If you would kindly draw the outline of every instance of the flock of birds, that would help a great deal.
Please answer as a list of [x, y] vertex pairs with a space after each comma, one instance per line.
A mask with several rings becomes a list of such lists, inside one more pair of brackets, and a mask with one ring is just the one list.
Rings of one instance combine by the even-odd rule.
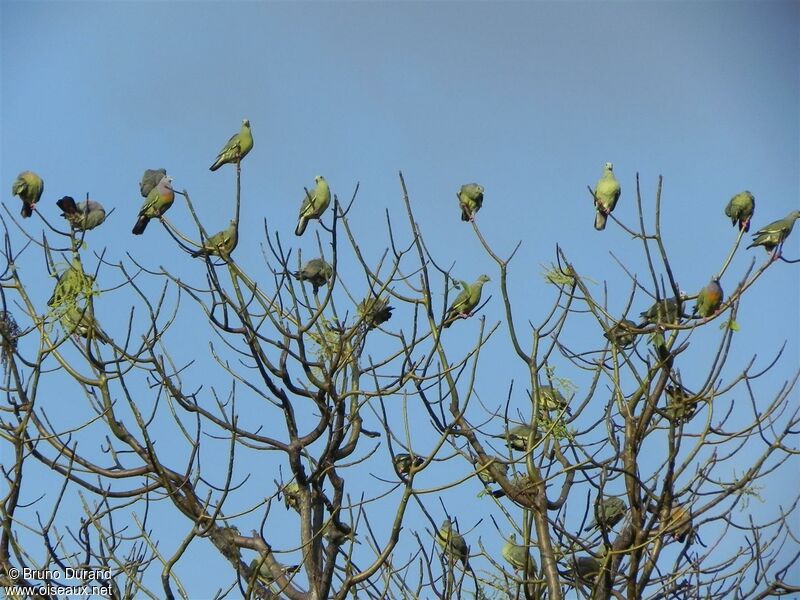
[[[65, 307], [60, 318], [66, 329], [85, 338], [108, 343], [109, 339], [94, 320], [90, 295], [85, 291], [93, 286], [93, 278], [85, 274], [77, 260], [60, 276], [49, 304], [52, 308]], [[150, 220], [161, 218], [174, 203], [175, 195], [171, 177], [162, 169], [146, 169], [140, 183], [140, 193], [145, 198], [132, 231], [135, 236], [143, 234]], [[656, 303], [640, 315], [645, 319], [640, 325], [624, 318], [605, 334], [611, 342], [621, 347], [633, 345], [636, 334], [630, 329], [639, 329], [649, 324], [677, 322], [682, 300], [673, 298]], [[99, 202], [89, 199], [78, 203], [71, 196], [64, 196], [56, 202], [73, 231], [88, 231], [102, 224], [107, 216], [104, 207]], [[597, 230], [603, 230], [621, 195], [621, 187], [613, 172], [613, 163], [606, 163], [602, 174], [593, 191], [596, 212], [594, 225]], [[317, 176], [312, 190], [306, 192], [301, 204], [295, 234], [302, 237], [310, 220], [320, 220], [330, 204], [331, 192], [325, 177]], [[459, 280], [460, 292], [449, 306], [442, 327], [450, 327], [457, 319], [469, 317], [480, 302], [483, 286], [490, 278], [482, 274], [473, 284]], [[759, 229], [748, 248], [762, 246], [777, 257], [796, 220], [800, 217], [800, 210], [794, 212]], [[219, 153], [209, 170], [215, 171], [226, 164], [235, 164], [237, 168], [254, 146], [249, 120], [244, 119], [239, 132], [231, 137]], [[31, 216], [44, 191], [43, 178], [31, 171], [23, 171], [12, 184], [12, 193], [22, 200], [22, 218]], [[238, 222], [232, 219], [228, 228], [208, 237], [192, 255], [228, 257], [238, 244]], [[448, 517], [436, 533], [436, 539], [446, 555], [468, 567], [469, 548]], [[755, 197], [748, 190], [733, 196], [724, 212], [739, 229], [748, 232], [755, 207]], [[594, 520], [586, 529], [610, 528], [622, 520], [627, 509], [620, 498], [605, 498], [598, 501]], [[485, 188], [475, 182], [460, 187], [457, 195], [463, 221], [472, 222], [483, 204]], [[705, 318], [715, 314], [724, 299], [719, 279], [715, 278], [698, 293], [694, 315]], [[316, 294], [333, 276], [332, 267], [321, 257], [307, 262], [294, 276], [311, 284]], [[389, 320], [392, 310], [387, 298], [372, 298], [360, 303], [359, 311], [370, 330]], [[502, 555], [516, 569], [531, 573], [537, 569], [527, 546], [518, 545], [513, 533], [502, 549]], [[503, 436], [511, 449], [526, 450], [538, 434], [525, 424], [510, 428]], [[590, 579], [600, 571], [600, 562], [590, 555], [573, 558], [572, 576]], [[544, 409], [569, 411], [567, 400], [555, 389], [543, 385], [538, 392]], [[424, 463], [420, 457], [398, 454], [394, 461], [398, 473], [405, 474]], [[683, 523], [674, 535], [682, 542], [690, 530], [686, 509], [678, 506], [669, 517], [672, 521]], [[490, 472], [479, 471], [479, 475], [486, 485], [493, 481]], [[82, 306], [75, 300], [82, 295], [87, 298]]]

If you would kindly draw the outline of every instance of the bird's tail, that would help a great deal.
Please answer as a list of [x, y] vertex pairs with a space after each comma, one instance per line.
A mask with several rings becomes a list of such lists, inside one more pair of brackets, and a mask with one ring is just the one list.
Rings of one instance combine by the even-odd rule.
[[596, 230], [600, 231], [605, 229], [607, 220], [607, 216], [601, 212], [597, 210], [596, 214], [594, 226]]
[[194, 258], [205, 255], [205, 253], [203, 249], [199, 249], [199, 250], [192, 252], [191, 255]]
[[216, 161], [210, 166], [209, 170], [213, 172], [217, 170], [221, 167], [223, 163], [221, 157], [218, 157]]
[[469, 215], [467, 210], [462, 207], [462, 211], [461, 220], [465, 222], [471, 221], [470, 220], [470, 215]]
[[308, 219], [302, 216], [299, 220], [295, 230], [295, 235], [302, 236], [307, 227]]
[[71, 215], [77, 213], [77, 208], [74, 198], [67, 196], [65, 196], [56, 202], [57, 206], [63, 211], [62, 216]]
[[150, 218], [143, 215], [141, 215], [138, 219], [131, 232], [135, 235], [141, 235], [145, 230], [149, 222]]
[[24, 202], [20, 213], [23, 218], [27, 218], [32, 217], [34, 204], [32, 203]]

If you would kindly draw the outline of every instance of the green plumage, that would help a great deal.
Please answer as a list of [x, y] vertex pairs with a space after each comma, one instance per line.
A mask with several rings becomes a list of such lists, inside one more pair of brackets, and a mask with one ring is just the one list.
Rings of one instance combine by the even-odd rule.
[[206, 239], [202, 248], [192, 253], [192, 257], [205, 256], [216, 256], [224, 258], [228, 258], [238, 243], [238, 226], [235, 220], [231, 220], [228, 228], [213, 235]]
[[579, 556], [573, 558], [572, 564], [570, 572], [571, 576], [581, 581], [588, 583], [593, 583], [599, 574], [601, 567], [601, 563], [595, 558], [591, 556]]
[[551, 386], [539, 386], [537, 398], [540, 407], [541, 407], [548, 411], [560, 411], [564, 410], [566, 413], [571, 415], [571, 411], [568, 406], [568, 402], [560, 392], [559, 390], [555, 389]]
[[225, 164], [236, 163], [240, 161], [249, 153], [253, 146], [253, 139], [249, 120], [244, 118], [240, 131], [232, 136], [220, 151], [215, 161], [210, 168], [211, 171], [215, 171]]
[[632, 321], [628, 319], [623, 319], [610, 328], [603, 336], [618, 348], [625, 348], [633, 345], [637, 335], [629, 330], [632, 328], [637, 328], [637, 325]]
[[23, 204], [21, 215], [24, 219], [31, 216], [35, 205], [41, 198], [44, 188], [44, 184], [42, 178], [37, 174], [31, 171], [22, 171], [12, 185], [12, 195], [16, 195], [22, 200]]
[[315, 176], [315, 187], [305, 195], [300, 209], [298, 221], [295, 232], [296, 236], [302, 236], [310, 219], [320, 219], [330, 204], [331, 194], [328, 184], [323, 176]]
[[144, 172], [140, 182], [140, 192], [143, 198], [147, 198], [152, 189], [157, 186], [162, 179], [168, 175], [165, 169], [161, 168], [162, 169], [146, 169]]
[[137, 221], [132, 230], [132, 234], [139, 235], [143, 233], [151, 218], [159, 218], [173, 205], [175, 194], [171, 185], [172, 177], [164, 176], [155, 187], [151, 189], [140, 210]]
[[503, 557], [515, 570], [524, 572], [526, 578], [533, 575], [537, 569], [537, 566], [531, 555], [528, 547], [517, 544], [516, 534], [512, 533], [504, 544], [501, 551]]
[[696, 414], [699, 402], [706, 399], [693, 394], [685, 388], [668, 385], [665, 389], [667, 399], [666, 410], [665, 410], [667, 417], [678, 425], [689, 421]]
[[316, 258], [308, 261], [300, 270], [292, 274], [298, 281], [308, 281], [312, 284], [314, 293], [318, 292], [319, 288], [327, 284], [333, 274], [332, 266], [321, 258]]
[[[266, 585], [270, 585], [276, 582], [276, 578], [265, 562], [258, 558], [251, 560], [250, 569], [257, 572], [257, 576], [260, 581]], [[301, 570], [301, 565], [281, 566], [281, 575], [290, 578]]]
[[682, 544], [693, 531], [693, 525], [690, 511], [687, 506], [675, 505], [669, 513], [668, 522], [668, 528], [671, 536]]
[[718, 279], [713, 277], [707, 286], [700, 290], [694, 310], [695, 314], [702, 318], [710, 317], [717, 312], [724, 298], [724, 294]]
[[464, 281], [460, 281], [461, 290], [449, 307], [447, 314], [443, 323], [444, 328], [450, 327], [457, 319], [471, 316], [471, 312], [479, 305], [481, 297], [483, 285], [491, 279], [486, 275], [481, 275], [472, 286]]
[[76, 335], [89, 339], [96, 339], [103, 343], [109, 343], [109, 337], [103, 332], [94, 316], [93, 306], [94, 286], [94, 278], [84, 272], [81, 262], [76, 257], [68, 268], [59, 275], [52, 295], [47, 304], [51, 309], [49, 314], [56, 317], [61, 323], [67, 335]]
[[474, 216], [482, 207], [484, 196], [484, 187], [476, 183], [463, 184], [457, 194], [460, 207], [462, 211], [461, 220], [466, 222], [474, 220]]
[[389, 306], [389, 301], [388, 297], [378, 298], [371, 296], [363, 300], [357, 307], [357, 313], [359, 317], [364, 319], [364, 323], [368, 330], [374, 329], [391, 319], [392, 315], [393, 307]]
[[299, 484], [295, 481], [291, 481], [282, 488], [282, 492], [284, 497], [284, 502], [287, 509], [291, 508], [300, 513], [301, 492]]
[[90, 300], [82, 307], [71, 306], [62, 315], [60, 320], [66, 334], [70, 336], [74, 334], [86, 339], [95, 339], [100, 342], [106, 344], [110, 341], [108, 336], [103, 332], [94, 316], [93, 307], [93, 302]]
[[404, 453], [400, 453], [395, 455], [393, 463], [398, 473], [402, 475], [407, 475], [411, 472], [412, 463], [415, 468], [422, 465], [424, 461], [421, 457], [414, 457], [413, 460], [410, 454]]
[[507, 446], [511, 449], [525, 452], [536, 443], [540, 436], [538, 432], [528, 425], [517, 425], [508, 430], [502, 437], [506, 439]]
[[746, 190], [733, 196], [725, 208], [725, 215], [731, 218], [732, 226], [738, 224], [740, 230], [749, 231], [751, 218], [753, 216], [755, 207], [755, 199], [752, 193]]
[[75, 230], [86, 231], [93, 229], [103, 223], [106, 217], [106, 212], [103, 206], [98, 202], [91, 200], [76, 203], [72, 197], [68, 196], [63, 196], [57, 203], [58, 207], [63, 211], [61, 215], [70, 223], [71, 228]]
[[613, 497], [602, 498], [595, 508], [595, 518], [583, 531], [589, 531], [595, 529], [609, 529], [613, 527], [622, 520], [625, 516], [627, 509], [625, 502], [621, 498]]
[[608, 162], [604, 164], [603, 174], [597, 183], [594, 191], [594, 195], [596, 199], [596, 206], [595, 229], [602, 230], [606, 227], [607, 216], [614, 210], [619, 198], [621, 194], [621, 187], [613, 173], [613, 163]]
[[679, 301], [675, 298], [663, 299], [659, 302], [655, 303], [646, 311], [639, 314], [645, 320], [636, 327], [641, 328], [645, 327], [649, 324], [657, 324], [661, 323], [668, 324], [674, 324], [679, 322], [679, 317], [684, 317], [682, 304], [686, 297], [683, 293]]
[[792, 231], [795, 222], [800, 216], [800, 211], [795, 210], [788, 214], [785, 218], [777, 220], [758, 230], [753, 236], [754, 240], [748, 247], [763, 246], [767, 252], [772, 252], [776, 247], [780, 247]]
[[[514, 489], [516, 494], [520, 495], [526, 495], [531, 498], [536, 493], [536, 485], [535, 483], [528, 474], [517, 474], [509, 482]], [[499, 489], [491, 492], [491, 495], [496, 498], [501, 498], [507, 495], [503, 489]], [[517, 499], [515, 494], [514, 498]]]
[[436, 534], [436, 541], [442, 548], [444, 553], [449, 559], [461, 561], [466, 568], [468, 565], [469, 549], [463, 537], [458, 531], [453, 528], [452, 523], [450, 519], [445, 519]]
[[489, 463], [486, 466], [478, 465], [483, 467], [476, 471], [479, 478], [486, 485], [496, 482], [496, 475], [507, 475], [509, 468], [508, 464], [497, 457], [492, 456]]

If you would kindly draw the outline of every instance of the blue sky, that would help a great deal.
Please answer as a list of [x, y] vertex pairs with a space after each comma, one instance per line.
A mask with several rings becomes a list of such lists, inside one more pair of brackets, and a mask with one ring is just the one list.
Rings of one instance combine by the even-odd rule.
[[[270, 281], [261, 251], [264, 218], [285, 244], [316, 254], [316, 238], [292, 236], [303, 189], [322, 173], [340, 198], [347, 199], [361, 182], [352, 220], [363, 251], [375, 261], [386, 246], [385, 210], [408, 241], [397, 173], [402, 169], [427, 246], [441, 264], [455, 263], [454, 275], [471, 281], [484, 271], [494, 277], [485, 314], [492, 324], [502, 316], [495, 269], [469, 227], [458, 220], [455, 192], [462, 183], [475, 180], [486, 187], [486, 200], [477, 222], [496, 252], [505, 257], [521, 239], [509, 284], [520, 322], [542, 318], [555, 296], [540, 276], [541, 265], [553, 262], [556, 243], [595, 284], [608, 280], [612, 310], [623, 310], [630, 285], [609, 251], [644, 276], [641, 246], [614, 225], [597, 234], [586, 186], [595, 184], [604, 162], [612, 160], [623, 191], [615, 216], [635, 226], [635, 174], [640, 173], [645, 209], [651, 218], [657, 176], [663, 174], [662, 226], [681, 288], [694, 294], [722, 264], [736, 237], [722, 211], [731, 195], [748, 188], [756, 197], [755, 229], [800, 207], [800, 4], [788, 2], [508, 2], [504, 3], [38, 2], [2, 2], [2, 81], [0, 179], [7, 190], [19, 171], [33, 169], [46, 179], [40, 211], [57, 220], [56, 198], [88, 194], [117, 211], [90, 237], [91, 250], [106, 250], [107, 261], [130, 263], [126, 251], [150, 269], [163, 265], [190, 281], [203, 282], [204, 266], [179, 253], [162, 228], [154, 223], [140, 239], [128, 234], [141, 204], [137, 184], [143, 168], [166, 166], [177, 189], [188, 189], [208, 230], [223, 229], [232, 213], [233, 168], [207, 171], [218, 150], [246, 116], [251, 122], [256, 145], [243, 166], [243, 220], [237, 257], [245, 269]], [[785, 340], [786, 348], [775, 374], [757, 381], [760, 394], [772, 395], [800, 363], [800, 279], [796, 265], [779, 264], [770, 269], [742, 303], [728, 376], [755, 353], [762, 366]], [[503, 394], [511, 378], [525, 376], [502, 341], [494, 340], [478, 374], [499, 374]], [[132, 301], [128, 294], [109, 292], [96, 309], [105, 329], [122, 335]], [[184, 343], [196, 336], [189, 317], [173, 328], [176, 360], [209, 361], [204, 344]], [[29, 250], [23, 273], [43, 307], [52, 287], [39, 255]], [[687, 377], [703, 375], [693, 365], [715, 349], [718, 331], [696, 333], [681, 372]], [[740, 249], [722, 283], [731, 292], [753, 258], [761, 265], [764, 252]], [[183, 231], [192, 232], [192, 220], [179, 198], [167, 217]], [[454, 346], [473, 343], [478, 320], [451, 329]], [[785, 256], [800, 259], [800, 233], [796, 231], [785, 247]], [[478, 384], [484, 397], [496, 394], [494, 380]], [[575, 331], [574, 340], [602, 333], [597, 329]], [[16, 216], [19, 202], [6, 193], [5, 203]], [[580, 389], [587, 382], [560, 365]], [[650, 302], [640, 294], [633, 310], [644, 310]], [[42, 224], [34, 218], [24, 224], [35, 234]], [[24, 243], [15, 225], [9, 225], [16, 245]], [[481, 517], [480, 510], [463, 516], [470, 524]], [[782, 492], [766, 490], [762, 494], [776, 502]], [[120, 283], [117, 273], [100, 285]], [[222, 376], [208, 385], [230, 385]], [[403, 327], [402, 313], [391, 324]], [[199, 369], [189, 379], [203, 381]]]

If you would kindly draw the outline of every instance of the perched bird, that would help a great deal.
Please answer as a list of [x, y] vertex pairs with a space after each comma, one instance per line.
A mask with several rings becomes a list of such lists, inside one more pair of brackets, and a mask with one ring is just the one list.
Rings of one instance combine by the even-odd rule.
[[754, 240], [747, 248], [751, 248], [757, 246], [763, 246], [767, 252], [772, 252], [777, 246], [780, 253], [780, 248], [791, 232], [795, 222], [800, 216], [800, 211], [796, 210], [790, 213], [784, 218], [773, 222], [758, 230], [753, 236]]
[[165, 169], [161, 168], [162, 169], [146, 169], [143, 174], [140, 184], [140, 192], [143, 198], [147, 198], [151, 190], [158, 185], [162, 178], [167, 176], [167, 173]]
[[61, 323], [67, 335], [77, 335], [86, 339], [95, 339], [100, 342], [105, 344], [109, 343], [109, 337], [103, 332], [94, 316], [93, 308], [93, 304], [90, 298], [82, 308], [74, 305], [68, 307], [64, 313], [60, 317]]
[[479, 463], [476, 465], [480, 468], [477, 471], [478, 478], [486, 485], [496, 482], [496, 479], [492, 472], [506, 474], [508, 473], [509, 467], [507, 463], [496, 457], [492, 456], [488, 463]]
[[516, 533], [511, 533], [508, 540], [504, 544], [501, 551], [504, 559], [516, 570], [523, 571], [526, 577], [534, 574], [537, 569], [537, 565], [533, 559], [527, 546], [517, 544]]
[[59, 275], [52, 295], [48, 302], [48, 306], [56, 310], [68, 307], [76, 307], [80, 300], [88, 299], [92, 296], [94, 289], [94, 277], [85, 273], [79, 259], [75, 258], [70, 265]]
[[695, 394], [693, 394], [683, 387], [667, 385], [665, 391], [667, 397], [666, 414], [669, 419], [679, 424], [688, 422], [696, 413], [701, 398]]
[[628, 319], [622, 319], [609, 329], [603, 336], [618, 348], [625, 348], [633, 345], [636, 338], [636, 334], [629, 330], [637, 328], [637, 325], [632, 321]]
[[689, 509], [684, 505], [675, 505], [669, 513], [667, 529], [670, 535], [679, 542], [683, 543], [693, 530], [692, 518]]
[[371, 296], [363, 300], [357, 307], [357, 312], [359, 317], [363, 317], [365, 326], [370, 330], [376, 328], [391, 319], [393, 307], [389, 306], [389, 301], [388, 297], [378, 298]]
[[351, 540], [355, 541], [356, 535], [348, 524], [340, 521], [337, 524], [332, 517], [324, 523], [322, 531], [326, 540], [338, 546], [344, 544], [347, 540]]
[[709, 317], [716, 313], [723, 301], [724, 295], [718, 278], [714, 277], [704, 288], [700, 290], [694, 310], [694, 314], [702, 318]]
[[106, 212], [103, 206], [98, 202], [91, 200], [82, 201], [76, 204], [75, 200], [69, 196], [65, 196], [56, 202], [57, 206], [63, 211], [61, 215], [70, 223], [72, 229], [86, 231], [93, 229], [103, 223], [106, 217]]
[[584, 531], [590, 531], [594, 529], [609, 529], [613, 527], [624, 518], [627, 508], [626, 504], [621, 498], [615, 497], [607, 497], [601, 499], [595, 507], [595, 518], [589, 525], [584, 528]]
[[[250, 566], [251, 571], [257, 571], [257, 576], [260, 581], [268, 585], [275, 583], [276, 578], [263, 560], [258, 558], [256, 558], [251, 561]], [[292, 565], [290, 566], [282, 566], [280, 570], [281, 572], [281, 576], [286, 576], [291, 579], [291, 576], [299, 572], [301, 569], [301, 565]]]
[[684, 317], [682, 305], [686, 297], [682, 292], [678, 301], [676, 298], [664, 299], [655, 303], [646, 311], [639, 314], [645, 320], [636, 327], [642, 329], [649, 324], [655, 324], [664, 323], [669, 324], [678, 323], [679, 317]]
[[613, 173], [613, 163], [606, 162], [603, 170], [603, 174], [597, 183], [594, 192], [596, 208], [597, 213], [595, 219], [595, 230], [603, 230], [606, 226], [607, 216], [614, 210], [621, 193], [621, 187]]
[[412, 466], [417, 467], [424, 463], [424, 459], [417, 456], [412, 459], [411, 455], [406, 453], [400, 453], [395, 455], [393, 463], [398, 473], [402, 475], [409, 475]]
[[465, 568], [468, 568], [469, 549], [463, 537], [458, 531], [454, 529], [451, 521], [448, 517], [443, 522], [436, 534], [436, 540], [442, 548], [446, 556], [452, 560], [460, 560], [463, 564]]
[[299, 484], [294, 480], [283, 486], [282, 491], [284, 498], [284, 502], [287, 510], [291, 508], [299, 512], [301, 499], [300, 488]]
[[471, 316], [471, 312], [477, 307], [480, 302], [483, 285], [491, 279], [485, 274], [479, 277], [474, 284], [471, 285], [464, 281], [460, 282], [462, 289], [451, 304], [449, 308], [443, 324], [443, 328], [449, 328], [457, 319]]
[[[515, 491], [515, 500], [520, 496], [525, 495], [532, 496], [536, 490], [536, 485], [535, 483], [528, 474], [521, 474], [513, 477], [509, 482]], [[503, 489], [499, 489], [491, 492], [491, 495], [495, 498], [501, 498], [507, 495]]]
[[218, 256], [226, 259], [238, 245], [238, 225], [235, 220], [231, 220], [228, 228], [222, 231], [216, 233], [206, 239], [202, 247], [196, 251], [192, 253], [192, 257], [205, 256]]
[[32, 214], [34, 205], [39, 201], [42, 195], [44, 187], [43, 181], [41, 177], [32, 171], [22, 171], [12, 185], [12, 195], [19, 196], [23, 203], [21, 214], [22, 218], [29, 218]]
[[250, 127], [250, 123], [248, 119], [244, 119], [239, 133], [233, 135], [228, 141], [219, 153], [215, 161], [210, 168], [211, 171], [215, 171], [225, 164], [240, 162], [249, 152], [253, 146], [253, 139]]
[[560, 411], [564, 410], [567, 414], [571, 415], [571, 411], [568, 406], [568, 402], [560, 392], [551, 386], [539, 386], [537, 398], [538, 404], [548, 411]]
[[333, 270], [331, 265], [321, 258], [315, 258], [305, 263], [300, 271], [294, 272], [293, 275], [298, 281], [308, 281], [312, 284], [315, 295], [319, 288], [327, 284], [333, 274]]
[[538, 432], [528, 425], [517, 425], [508, 430], [502, 437], [506, 439], [506, 445], [511, 449], [525, 452], [536, 443], [540, 436]]
[[571, 568], [569, 571], [570, 576], [580, 581], [587, 583], [593, 583], [599, 574], [601, 567], [600, 561], [593, 557], [588, 556], [578, 556], [573, 558]]
[[152, 188], [140, 209], [138, 219], [131, 232], [136, 235], [141, 235], [144, 231], [151, 218], [159, 218], [173, 205], [175, 194], [171, 185], [172, 177], [164, 176], [154, 188]]
[[315, 187], [304, 196], [300, 210], [298, 223], [295, 232], [296, 236], [302, 236], [310, 219], [320, 219], [322, 215], [329, 205], [331, 198], [331, 193], [328, 184], [323, 176], [315, 176]]
[[484, 187], [476, 183], [471, 183], [462, 185], [457, 195], [462, 212], [461, 221], [473, 221], [476, 214], [482, 207], [484, 196]]
[[752, 193], [746, 190], [733, 196], [725, 208], [725, 215], [731, 218], [732, 225], [736, 225], [738, 220], [739, 229], [748, 232], [750, 227], [750, 223], [755, 207], [755, 199]]

